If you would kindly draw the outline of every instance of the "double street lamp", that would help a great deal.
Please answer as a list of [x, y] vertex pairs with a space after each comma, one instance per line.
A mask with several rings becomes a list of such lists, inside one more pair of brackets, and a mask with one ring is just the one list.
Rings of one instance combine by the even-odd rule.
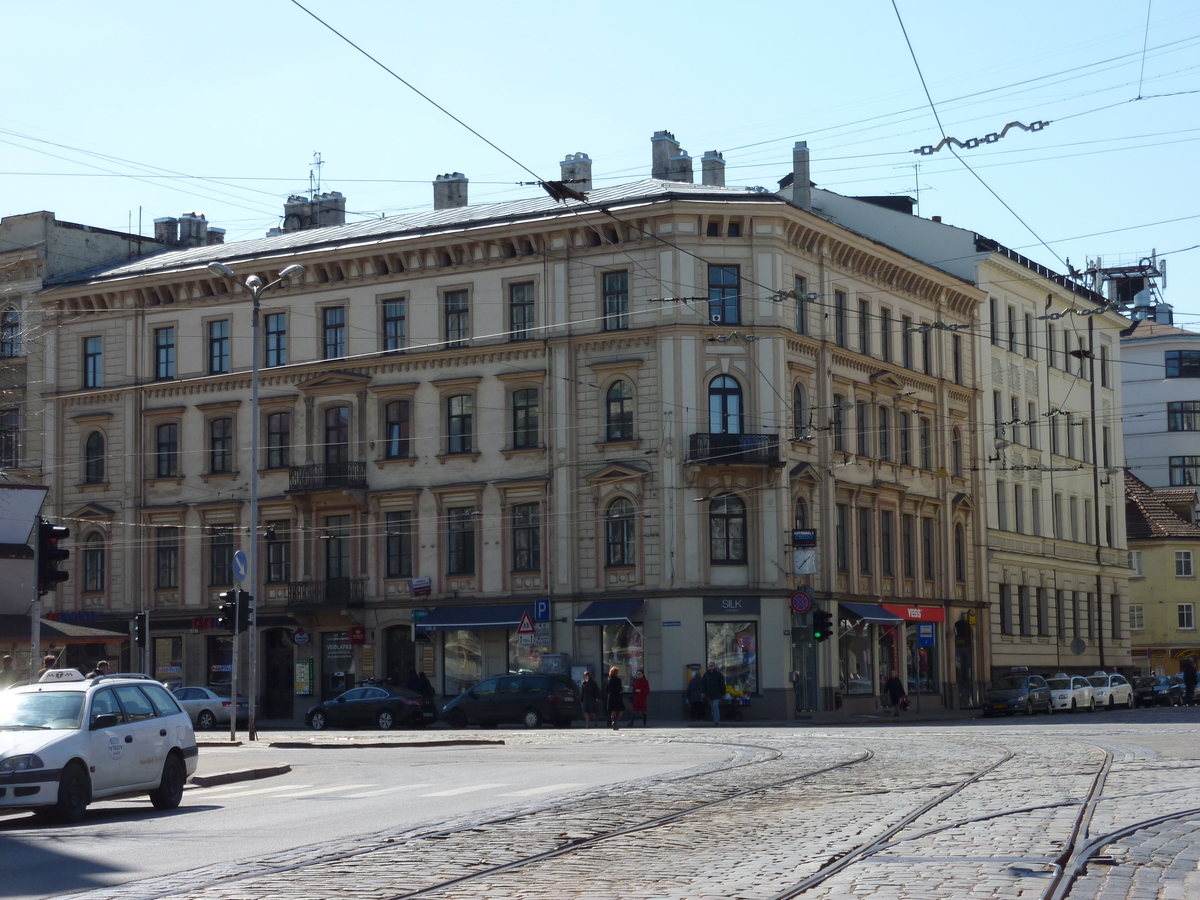
[[[250, 274], [241, 281], [231, 268], [219, 262], [212, 262], [206, 267], [212, 272], [242, 286], [252, 296], [252, 371], [250, 499], [250, 542], [247, 574], [254, 600], [251, 609], [249, 646], [250, 654], [250, 676], [248, 720], [249, 740], [256, 740], [257, 646], [257, 609], [259, 600], [258, 563], [258, 485], [259, 451], [260, 320], [260, 298], [263, 293], [302, 273], [305, 267], [296, 263], [285, 267], [276, 280], [265, 284], [258, 275]], [[231, 735], [236, 731], [236, 652], [231, 686], [234, 713], [231, 717]], [[234, 646], [235, 652], [239, 638], [235, 633]]]

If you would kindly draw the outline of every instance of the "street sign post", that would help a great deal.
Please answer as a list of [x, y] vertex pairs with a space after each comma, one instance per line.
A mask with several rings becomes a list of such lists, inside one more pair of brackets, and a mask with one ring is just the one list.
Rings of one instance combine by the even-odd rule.
[[534, 617], [536, 622], [549, 622], [551, 619], [551, 604], [549, 598], [535, 600], [534, 607]]
[[233, 557], [233, 569], [235, 580], [239, 583], [244, 582], [248, 574], [248, 558], [246, 553], [242, 550], [237, 550]]
[[802, 614], [810, 610], [812, 603], [811, 596], [803, 590], [799, 590], [792, 595], [791, 602], [791, 607], [794, 612], [798, 614]]
[[517, 635], [532, 635], [536, 633], [536, 629], [533, 621], [528, 611], [524, 611], [517, 630]]

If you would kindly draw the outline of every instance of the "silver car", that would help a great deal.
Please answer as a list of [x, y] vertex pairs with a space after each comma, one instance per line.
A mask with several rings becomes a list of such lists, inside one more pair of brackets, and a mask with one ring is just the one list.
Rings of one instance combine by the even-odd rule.
[[[233, 705], [230, 692], [228, 688], [188, 687], [174, 688], [173, 694], [180, 706], [187, 712], [196, 728], [202, 730], [210, 730], [220, 725], [229, 725]], [[239, 695], [237, 699], [237, 715], [239, 724], [248, 721], [249, 714], [247, 697]]]
[[1133, 687], [1121, 674], [1098, 671], [1088, 679], [1094, 690], [1097, 707], [1109, 709], [1120, 708], [1132, 709], [1134, 705]]
[[1096, 711], [1096, 696], [1095, 691], [1088, 679], [1084, 676], [1059, 673], [1045, 678], [1051, 690], [1052, 706], [1054, 710], [1076, 711], [1085, 709], [1092, 712]]

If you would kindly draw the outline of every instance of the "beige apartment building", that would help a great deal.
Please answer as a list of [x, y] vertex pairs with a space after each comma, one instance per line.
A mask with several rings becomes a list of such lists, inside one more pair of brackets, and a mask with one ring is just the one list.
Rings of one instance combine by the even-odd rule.
[[[258, 677], [264, 716], [285, 719], [365, 678], [399, 678], [419, 666], [447, 698], [483, 677], [517, 670], [646, 669], [654, 716], [679, 718], [688, 671], [715, 661], [739, 694], [729, 712], [755, 718], [792, 716], [797, 710], [874, 709], [890, 672], [904, 673], [922, 705], [964, 703], [986, 675], [989, 616], [978, 378], [985, 290], [767, 191], [726, 187], [719, 153], [704, 156], [702, 184], [693, 184], [690, 158], [666, 131], [654, 135], [651, 179], [593, 191], [586, 155], [564, 159], [562, 177], [587, 198], [467, 205], [467, 180], [457, 172], [437, 179], [433, 212], [294, 231], [234, 244], [174, 251], [56, 279], [41, 298], [56, 326], [48, 334], [46, 466], [53, 513], [75, 532], [72, 578], [54, 598], [61, 611], [90, 611], [107, 624], [150, 610], [152, 673], [187, 685], [228, 683], [232, 641], [214, 626], [218, 594], [235, 586], [234, 552], [258, 540]], [[293, 263], [305, 272], [262, 295], [260, 403], [251, 405], [252, 322], [249, 296], [206, 268], [213, 261], [268, 282]], [[837, 626], [831, 641], [812, 640], [813, 609], [829, 610]], [[258, 478], [260, 521], [249, 522], [249, 479]], [[807, 184], [807, 153], [797, 152], [792, 164]], [[260, 458], [250, 459], [251, 429], [259, 431]]]
[[985, 487], [988, 619], [991, 672], [1002, 673], [1017, 665], [1042, 673], [1091, 673], [1098, 669], [1131, 665], [1124, 513], [1121, 332], [1129, 323], [1105, 297], [1073, 279], [1060, 275], [983, 235], [933, 219], [916, 216], [896, 198], [872, 201], [811, 190], [813, 208], [834, 222], [867, 235], [970, 282], [987, 295], [980, 324], [964, 335], [977, 359], [983, 409], [974, 433], [980, 476]]

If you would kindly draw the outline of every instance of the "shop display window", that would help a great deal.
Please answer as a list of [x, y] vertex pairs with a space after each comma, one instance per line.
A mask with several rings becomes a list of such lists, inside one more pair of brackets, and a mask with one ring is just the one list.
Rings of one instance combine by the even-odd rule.
[[513, 673], [533, 673], [540, 670], [542, 651], [536, 644], [522, 644], [516, 630], [512, 629], [507, 632], [509, 665], [508, 672]]
[[449, 698], [457, 696], [465, 690], [480, 681], [483, 676], [483, 652], [482, 633], [473, 631], [461, 630], [449, 630], [444, 633], [444, 695]]
[[172, 687], [183, 685], [182, 668], [183, 641], [182, 637], [154, 638], [154, 665], [155, 679]]
[[[908, 670], [907, 689], [909, 693], [940, 693], [938, 666], [937, 627], [931, 623], [910, 623], [907, 627]], [[928, 635], [932, 635], [934, 646], [921, 647], [919, 636], [923, 625]]]
[[758, 694], [759, 684], [757, 649], [757, 622], [738, 622], [706, 622], [706, 663], [713, 662], [724, 675], [727, 686], [740, 690], [747, 695]]
[[843, 618], [839, 624], [838, 632], [839, 670], [840, 689], [844, 696], [860, 696], [873, 695], [875, 691], [875, 681], [874, 662], [870, 634], [871, 626], [860, 620], [856, 623]]
[[617, 624], [600, 625], [602, 654], [601, 661], [601, 675], [606, 676], [609, 669], [614, 665], [618, 667], [623, 683], [628, 686], [637, 670], [643, 667], [643, 636], [640, 627], [628, 622]]
[[209, 636], [207, 640], [207, 686], [212, 687], [227, 687], [231, 686], [232, 664], [232, 641], [229, 637]]

